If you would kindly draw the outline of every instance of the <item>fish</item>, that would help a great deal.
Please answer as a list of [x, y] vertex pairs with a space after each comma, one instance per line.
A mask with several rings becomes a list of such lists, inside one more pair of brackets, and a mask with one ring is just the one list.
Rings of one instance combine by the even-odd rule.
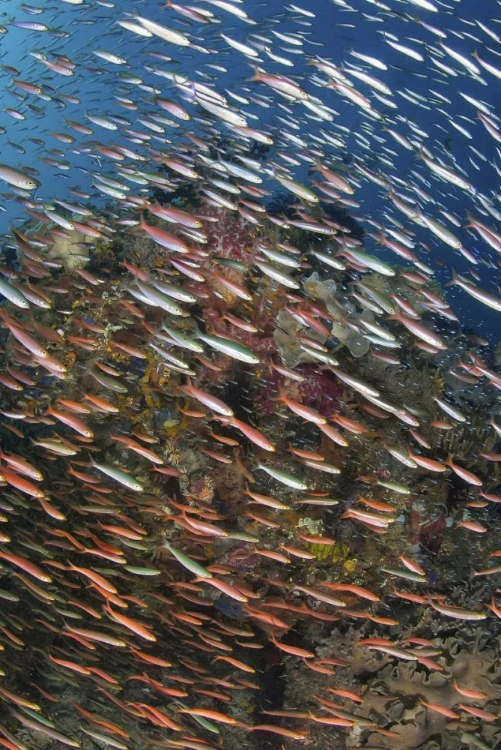
[[468, 293], [469, 295], [483, 304], [497, 311], [501, 311], [501, 299], [490, 293], [484, 290], [483, 290], [473, 283], [462, 277], [453, 270], [453, 277], [449, 284], [458, 286]]
[[[496, 107], [498, 15], [493, 7], [488, 22], [468, 3], [459, 19], [434, 0], [409, 0], [397, 10], [383, 1], [323, 0], [306, 8], [276, 0], [265, 6], [215, 0], [197, 6], [168, 0], [162, 9], [65, 0], [56, 7], [21, 5], [22, 14], [0, 28], [20, 49], [15, 67], [3, 58], [0, 78], [7, 97], [2, 164], [1, 336], [0, 575], [3, 579], [0, 666], [1, 745], [25, 749], [17, 735], [41, 732], [47, 741], [75, 747], [92, 742], [122, 749], [139, 733], [144, 745], [209, 750], [208, 732], [222, 744], [246, 743], [250, 730], [323, 745], [330, 726], [356, 734], [360, 744], [401, 742], [389, 703], [379, 699], [388, 663], [414, 662], [424, 674], [439, 671], [456, 705], [430, 695], [408, 694], [409, 704], [455, 742], [486, 747], [480, 725], [498, 717], [472, 673], [459, 682], [435, 631], [452, 619], [451, 652], [476, 660], [468, 623], [499, 618], [494, 518], [499, 440], [497, 394], [501, 380], [493, 344], [499, 311], [501, 128]], [[262, 689], [265, 650], [284, 663], [301, 709], [288, 700], [263, 723], [252, 713], [253, 691]], [[377, 653], [363, 694], [352, 679], [362, 645]], [[20, 696], [12, 686], [29, 670], [32, 682]], [[74, 718], [64, 724], [56, 706], [65, 699]], [[424, 618], [432, 624], [429, 640], [417, 637]], [[320, 24], [336, 19], [330, 44]], [[458, 492], [466, 511], [444, 502]], [[393, 628], [391, 639], [364, 630]], [[91, 685], [93, 706], [83, 703]]]
[[116, 467], [96, 462], [90, 456], [90, 464], [91, 466], [120, 484], [135, 492], [143, 492], [143, 487], [136, 479], [126, 472]]
[[0, 164], [0, 179], [4, 180], [6, 183], [20, 189], [28, 191], [32, 191], [40, 187], [41, 182], [22, 171], [5, 164]]
[[213, 348], [237, 360], [250, 364], [256, 364], [259, 362], [259, 358], [248, 348], [236, 341], [218, 336], [198, 332], [195, 336]]
[[430, 602], [431, 606], [440, 613], [446, 616], [457, 619], [472, 620], [474, 621], [486, 619], [487, 615], [483, 612], [474, 611], [468, 610], [464, 608], [438, 604], [434, 602]]
[[307, 485], [304, 481], [297, 477], [282, 471], [272, 466], [266, 465], [259, 463], [257, 468], [263, 470], [273, 478], [279, 482], [294, 489], [303, 491], [308, 489]]

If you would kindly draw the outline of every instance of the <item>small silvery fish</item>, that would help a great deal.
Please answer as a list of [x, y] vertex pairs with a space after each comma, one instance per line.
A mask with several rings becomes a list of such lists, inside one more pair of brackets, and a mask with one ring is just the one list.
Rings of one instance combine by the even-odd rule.
[[232, 340], [208, 334], [198, 333], [195, 337], [200, 339], [213, 348], [237, 360], [251, 364], [255, 364], [259, 362], [259, 357], [258, 357], [246, 347]]
[[92, 467], [103, 473], [129, 489], [138, 492], [143, 492], [144, 490], [143, 486], [132, 476], [124, 471], [115, 467], [95, 462], [91, 457], [90, 463]]
[[259, 463], [257, 468], [262, 470], [281, 483], [291, 488], [304, 491], [308, 489], [307, 484], [303, 481], [295, 476], [282, 471], [273, 467]]
[[32, 191], [40, 186], [40, 182], [21, 171], [4, 164], [0, 164], [0, 179], [15, 187], [25, 190]]

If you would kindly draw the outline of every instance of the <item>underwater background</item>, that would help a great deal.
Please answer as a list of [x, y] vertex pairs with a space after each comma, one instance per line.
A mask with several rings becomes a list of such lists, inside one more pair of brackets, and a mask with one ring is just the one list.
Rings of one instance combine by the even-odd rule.
[[291, 748], [430, 750], [501, 747], [500, 590], [501, 417], [500, 152], [501, 11], [495, 0], [353, 0], [140, 2], [59, 0], [0, 4], [0, 347], [0, 747], [16, 750], [79, 747], [287, 750]]

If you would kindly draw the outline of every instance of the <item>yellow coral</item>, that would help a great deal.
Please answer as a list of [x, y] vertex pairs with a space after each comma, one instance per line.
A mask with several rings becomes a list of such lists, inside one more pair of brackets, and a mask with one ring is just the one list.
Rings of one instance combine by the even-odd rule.
[[143, 376], [140, 381], [140, 386], [146, 403], [149, 408], [154, 409], [159, 407], [159, 398], [151, 387], [151, 381], [155, 382], [156, 376], [156, 364], [154, 361], [152, 356], [148, 356], [148, 363]]
[[343, 569], [344, 573], [353, 573], [355, 572], [357, 568], [358, 562], [356, 559], [349, 559], [351, 560], [346, 560], [343, 565]]
[[[328, 561], [335, 564], [338, 564], [346, 560], [350, 552], [349, 546], [342, 544], [336, 544], [328, 545], [312, 543], [308, 545], [308, 551], [315, 555], [316, 559], [320, 562]], [[344, 562], [344, 568], [348, 563], [349, 562]], [[353, 561], [353, 565], [356, 566], [356, 561]]]

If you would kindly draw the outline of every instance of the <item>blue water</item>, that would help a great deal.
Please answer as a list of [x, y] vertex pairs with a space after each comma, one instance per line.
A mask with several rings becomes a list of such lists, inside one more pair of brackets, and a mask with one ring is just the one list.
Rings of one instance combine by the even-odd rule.
[[[317, 15], [312, 19], [293, 12], [284, 13], [282, 0], [241, 5], [258, 24], [251, 25], [202, 1], [199, 6], [211, 9], [223, 23], [192, 26], [170, 9], [150, 0], [142, 2], [37, 3], [44, 13], [34, 14], [17, 2], [3, 2], [0, 20], [8, 31], [0, 36], [1, 87], [0, 126], [7, 131], [0, 136], [1, 162], [18, 167], [35, 167], [42, 183], [35, 197], [49, 202], [55, 198], [77, 200], [67, 191], [71, 186], [90, 193], [92, 203], [102, 206], [108, 199], [92, 187], [92, 171], [114, 176], [114, 162], [95, 151], [95, 144], [121, 144], [134, 149], [122, 130], [108, 131], [85, 120], [86, 114], [127, 118], [133, 129], [145, 131], [137, 117], [156, 111], [149, 92], [120, 78], [125, 72], [140, 76], [146, 86], [156, 86], [163, 96], [181, 101], [171, 83], [145, 67], [176, 70], [196, 80], [246, 96], [250, 93], [266, 96], [270, 93], [264, 85], [245, 82], [252, 73], [251, 63], [219, 38], [220, 31], [241, 42], [258, 33], [273, 41], [273, 52], [295, 62], [292, 69], [263, 57], [266, 72], [301, 77], [313, 74], [307, 56], [318, 54], [341, 66], [344, 60], [357, 61], [348, 54], [352, 50], [384, 60], [389, 70], [364, 69], [390, 86], [399, 109], [391, 109], [374, 100], [375, 107], [390, 118], [389, 126], [411, 137], [410, 122], [426, 133], [423, 142], [433, 152], [464, 169], [475, 186], [488, 196], [498, 192], [499, 179], [492, 162], [498, 159], [494, 141], [476, 119], [476, 109], [461, 97], [460, 92], [487, 102], [495, 113], [500, 93], [499, 80], [485, 71], [486, 86], [476, 81], [446, 55], [443, 61], [460, 72], [458, 76], [439, 75], [430, 63], [426, 45], [438, 45], [439, 37], [409, 18], [420, 19], [447, 33], [446, 43], [465, 56], [477, 51], [495, 65], [500, 51], [496, 42], [474, 24], [475, 19], [500, 32], [498, 5], [471, 1], [440, 3], [440, 13], [430, 13], [408, 2], [386, 1], [395, 14], [379, 13], [377, 3], [355, 0], [347, 8], [340, 2], [303, 0], [302, 6]], [[388, 148], [398, 178], [405, 183], [416, 169], [428, 182], [421, 185], [434, 199], [423, 207], [439, 219], [439, 207], [451, 212], [465, 224], [467, 211], [474, 208], [475, 199], [451, 185], [432, 179], [416, 153], [404, 150], [387, 134], [386, 142], [373, 140], [366, 127], [376, 127], [378, 138], [385, 138], [384, 122], [374, 123], [334, 92], [305, 81], [304, 88], [339, 113], [333, 124], [304, 119], [303, 109], [297, 134], [311, 138], [323, 129], [342, 136], [346, 145], [341, 150], [327, 144], [323, 150], [337, 159], [363, 161], [370, 168], [378, 169], [378, 149]], [[128, 13], [141, 15], [190, 33], [206, 50], [181, 49], [157, 39], [143, 39], [117, 25]], [[451, 267], [466, 273], [470, 263], [425, 231], [411, 224], [417, 240], [430, 249], [420, 251], [421, 259], [436, 269], [436, 278], [441, 282], [449, 281]], [[447, 293], [462, 324], [495, 341], [498, 333], [496, 314], [454, 289]], [[355, 195], [361, 206], [351, 212], [357, 217], [371, 217], [387, 224], [388, 213], [402, 221], [382, 189], [364, 180]], [[481, 276], [480, 284], [495, 293], [499, 275], [484, 244], [464, 230], [451, 227], [469, 249], [485, 262], [474, 268]], [[0, 229], [7, 234], [9, 225], [17, 226], [26, 219], [25, 204], [7, 188], [2, 195]], [[288, 117], [286, 101], [281, 109], [274, 106], [244, 106], [253, 127], [283, 128], [277, 116]], [[449, 116], [472, 134], [471, 140], [455, 129], [436, 105], [418, 106], [400, 95], [407, 90], [417, 97], [429, 97], [431, 88], [451, 101], [443, 106]], [[34, 51], [48, 56], [65, 55], [75, 63], [74, 75], [66, 78], [47, 69], [31, 55]], [[12, 73], [4, 68], [12, 65], [18, 72], [17, 78], [43, 86], [48, 102], [11, 85]], [[422, 52], [427, 61], [417, 62], [385, 44], [383, 32]], [[272, 36], [273, 29], [282, 33], [304, 33], [304, 47], [294, 47]], [[44, 22], [52, 31], [40, 32], [9, 26], [10, 20]], [[97, 48], [125, 57], [129, 65], [113, 65], [93, 55]], [[140, 108], [135, 112], [126, 110], [112, 100], [117, 94], [132, 98]], [[66, 119], [90, 125], [94, 135], [85, 136], [67, 126]], [[186, 124], [182, 122], [178, 128], [166, 129], [164, 137], [174, 142]], [[69, 133], [75, 137], [75, 144], [64, 144], [50, 133]], [[42, 162], [42, 158], [56, 159], [70, 168], [57, 168]], [[170, 55], [175, 62], [166, 63], [151, 56], [151, 52]], [[3, 110], [13, 107], [27, 119], [14, 119]], [[309, 180], [305, 166], [294, 171], [296, 179]], [[371, 138], [371, 148], [361, 148], [360, 135]], [[61, 95], [77, 96], [80, 103], [65, 102]], [[380, 248], [378, 252], [394, 263], [397, 259]], [[495, 228], [495, 218], [480, 218]], [[472, 152], [470, 145], [483, 154], [485, 161]], [[367, 94], [369, 90], [361, 83], [357, 88]], [[480, 38], [480, 45], [466, 34]], [[226, 67], [225, 72], [209, 66]], [[295, 105], [289, 109], [295, 119]], [[435, 258], [445, 265], [436, 267]]]

